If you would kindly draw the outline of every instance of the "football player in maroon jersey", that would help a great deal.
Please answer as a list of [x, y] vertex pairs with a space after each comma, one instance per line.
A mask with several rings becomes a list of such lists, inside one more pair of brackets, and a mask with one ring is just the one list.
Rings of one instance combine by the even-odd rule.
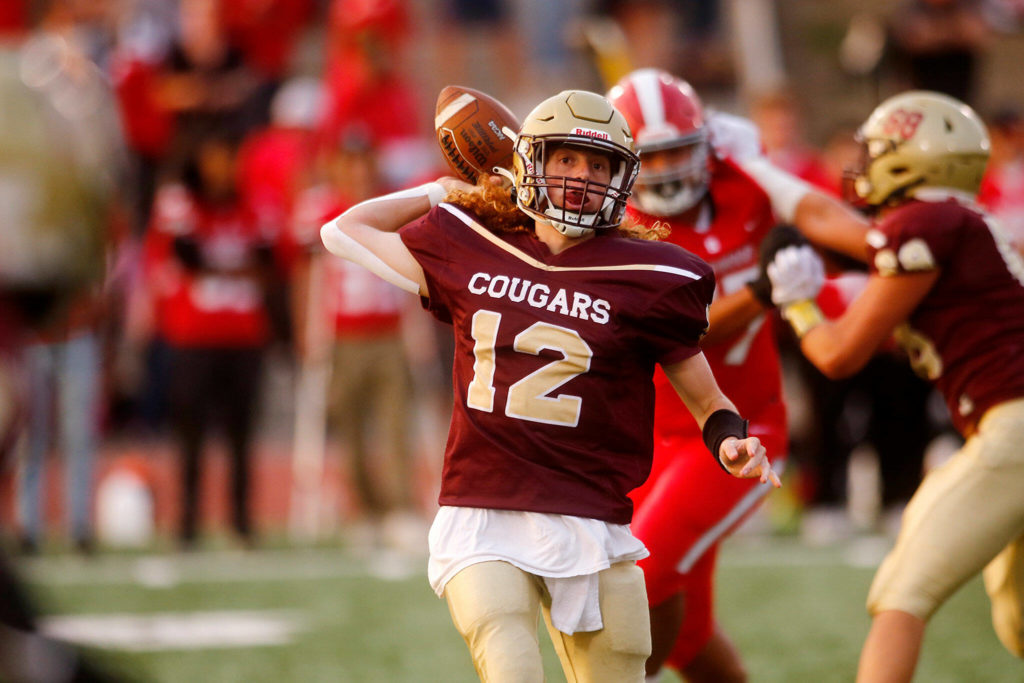
[[[640, 69], [625, 76], [608, 94], [630, 125], [640, 153], [641, 169], [626, 213], [646, 227], [667, 226], [671, 231], [665, 239], [707, 260], [714, 270], [718, 287], [709, 314], [710, 328], [701, 346], [719, 385], [750, 421], [750, 430], [780, 462], [788, 451], [787, 419], [782, 397], [780, 364], [771, 318], [764, 313], [771, 305], [766, 286], [748, 286], [759, 277], [759, 246], [776, 222], [768, 196], [738, 165], [736, 160], [761, 153], [757, 131], [751, 123], [733, 116], [706, 112], [690, 84], [659, 69]], [[682, 406], [667, 376], [656, 374], [655, 450], [652, 477], [632, 494], [636, 507], [632, 529], [652, 553], [639, 563], [645, 574], [651, 616], [653, 651], [646, 670], [653, 678], [666, 663], [691, 681], [743, 681], [746, 677], [740, 656], [713, 617], [713, 574], [720, 542], [757, 507], [771, 487], [752, 480], [715, 478], [704, 451], [700, 428]]]
[[[1024, 450], [1024, 296], [1024, 261], [975, 201], [989, 153], [989, 138], [982, 121], [967, 105], [944, 94], [911, 90], [881, 103], [858, 130], [865, 158], [852, 187], [858, 198], [876, 212], [876, 221], [866, 233], [864, 249], [871, 273], [866, 287], [839, 319], [826, 322], [801, 290], [810, 266], [805, 256], [775, 261], [768, 266], [773, 298], [800, 337], [802, 352], [829, 377], [843, 377], [857, 371], [891, 335], [907, 352], [916, 371], [932, 381], [945, 398], [954, 424], [967, 441], [950, 460], [927, 475], [906, 508], [897, 542], [877, 572], [866, 602], [874, 621], [861, 653], [857, 681], [911, 681], [928, 619], [962, 584], [981, 571], [991, 603], [994, 627], [1002, 644], [1016, 656], [1024, 657]], [[800, 226], [826, 239], [829, 227], [843, 239], [857, 232], [858, 216], [783, 177], [767, 177], [778, 195], [788, 196]]]
[[653, 459], [654, 367], [660, 363], [702, 430], [716, 461], [731, 474], [780, 485], [758, 437], [747, 436], [746, 423], [718, 387], [699, 347], [715, 280], [707, 264], [673, 244], [629, 238], [619, 230], [638, 164], [628, 124], [603, 96], [571, 89], [543, 101], [527, 116], [517, 136], [511, 178], [514, 197], [496, 175], [475, 187], [450, 178], [362, 203], [322, 227], [321, 236], [329, 251], [357, 262], [423, 298], [424, 306], [455, 329], [454, 408], [443, 468], [439, 510], [430, 532], [429, 580], [437, 593], [447, 599], [455, 626], [464, 637], [480, 677], [487, 680], [543, 680], [536, 625], [542, 611], [569, 681], [642, 681], [651, 644], [643, 574], [635, 563], [648, 552], [629, 530], [633, 509], [628, 493], [646, 479]]

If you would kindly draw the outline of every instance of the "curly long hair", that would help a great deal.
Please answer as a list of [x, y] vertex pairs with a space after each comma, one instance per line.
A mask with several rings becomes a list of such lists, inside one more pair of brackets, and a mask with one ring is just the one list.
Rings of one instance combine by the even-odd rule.
[[[495, 233], [510, 232], [534, 232], [534, 219], [517, 207], [512, 190], [504, 185], [492, 183], [483, 175], [473, 191], [454, 190], [448, 193], [444, 201], [473, 212], [484, 226]], [[647, 227], [627, 215], [617, 228], [618, 232], [626, 237], [650, 240], [662, 240], [669, 234], [669, 227], [661, 222]]]

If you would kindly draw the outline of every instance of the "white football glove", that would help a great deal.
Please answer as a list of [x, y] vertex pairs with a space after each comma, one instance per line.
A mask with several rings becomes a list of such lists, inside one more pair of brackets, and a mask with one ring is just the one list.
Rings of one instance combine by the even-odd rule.
[[780, 307], [804, 300], [814, 300], [824, 283], [825, 276], [823, 262], [811, 246], [805, 244], [786, 247], [778, 251], [766, 270], [772, 286], [772, 302]]
[[746, 118], [715, 110], [709, 110], [706, 115], [706, 121], [709, 134], [709, 140], [715, 152], [719, 157], [728, 158], [738, 163], [763, 156], [762, 145], [758, 129], [755, 124]]

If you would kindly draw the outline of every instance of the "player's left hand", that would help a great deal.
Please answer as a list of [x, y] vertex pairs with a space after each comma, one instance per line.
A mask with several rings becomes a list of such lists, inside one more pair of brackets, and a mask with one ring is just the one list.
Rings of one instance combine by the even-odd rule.
[[803, 300], [814, 300], [824, 283], [824, 263], [811, 246], [806, 244], [797, 246], [789, 246], [779, 250], [767, 266], [766, 270], [771, 283], [771, 295], [773, 303], [778, 306], [783, 306]]
[[744, 439], [733, 437], [726, 438], [720, 448], [720, 460], [732, 475], [741, 478], [759, 478], [762, 483], [770, 483], [777, 488], [781, 487], [781, 481], [778, 476], [773, 470], [767, 456], [766, 450], [757, 437], [750, 436]]

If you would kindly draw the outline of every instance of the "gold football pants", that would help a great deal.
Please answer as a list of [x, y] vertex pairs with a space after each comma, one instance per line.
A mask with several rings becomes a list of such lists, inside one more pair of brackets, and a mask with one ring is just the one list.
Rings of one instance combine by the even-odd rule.
[[1006, 648], [1018, 656], [1024, 655], [1024, 500], [1024, 398], [997, 405], [985, 414], [977, 431], [951, 459], [926, 477], [906, 508], [897, 542], [878, 570], [868, 596], [868, 611], [873, 615], [886, 610], [900, 610], [926, 620], [965, 582], [982, 570], [997, 635]]
[[565, 634], [552, 627], [550, 616], [551, 598], [541, 577], [526, 572], [506, 562], [489, 561], [475, 564], [460, 571], [445, 587], [445, 595], [455, 626], [466, 642], [481, 681], [507, 683], [538, 683], [544, 680], [538, 637], [538, 622], [541, 611], [569, 683], [626, 683], [643, 681], [645, 662], [651, 651], [650, 627], [643, 574], [634, 562], [619, 563], [599, 573], [599, 602], [604, 627], [600, 631]]

